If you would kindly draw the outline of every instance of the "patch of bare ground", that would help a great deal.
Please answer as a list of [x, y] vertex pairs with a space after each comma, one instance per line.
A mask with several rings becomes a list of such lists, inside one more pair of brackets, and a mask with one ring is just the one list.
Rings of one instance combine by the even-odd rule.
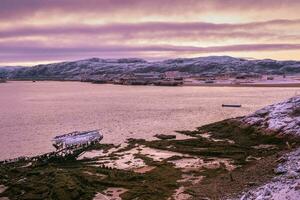
[[145, 166], [143, 167], [134, 169], [133, 171], [137, 173], [142, 173], [140, 174], [146, 173], [156, 168], [153, 166]]
[[[182, 187], [178, 188], [172, 196], [173, 199], [176, 200], [186, 200], [191, 199], [192, 196], [191, 195], [186, 193], [185, 191], [185, 187]], [[171, 198], [167, 199], [170, 200], [171, 200]]]
[[195, 157], [193, 158], [184, 158], [176, 160], [170, 161], [172, 163], [176, 166], [174, 167], [180, 168], [184, 172], [194, 171], [195, 170], [204, 168], [205, 169], [216, 169], [222, 167], [220, 166], [225, 166], [226, 170], [230, 171], [234, 169], [235, 169], [235, 165], [233, 165], [231, 160], [227, 159], [217, 158], [213, 158], [204, 160], [200, 158]]
[[0, 193], [4, 192], [7, 188], [6, 186], [2, 185], [0, 185]]
[[[62, 161], [61, 159], [51, 161], [42, 164], [37, 161], [28, 167], [24, 167], [24, 161], [0, 164], [0, 183], [9, 186], [0, 196], [6, 196], [13, 199], [93, 199], [97, 193], [96, 198], [105, 198], [112, 199], [115, 193], [109, 188], [123, 188], [127, 190], [115, 197], [125, 200], [137, 199], [141, 200], [186, 199], [222, 199], [234, 197], [247, 189], [258, 186], [274, 178], [274, 168], [278, 166], [276, 162], [281, 154], [298, 146], [300, 143], [288, 138], [281, 138], [268, 134], [263, 130], [251, 125], [246, 125], [237, 118], [209, 124], [192, 131], [180, 131], [180, 133], [189, 136], [189, 139], [147, 141], [142, 139], [130, 139], [125, 147], [116, 147], [112, 145], [99, 145], [87, 150], [91, 151], [78, 160], [74, 159]], [[105, 175], [100, 176], [95, 174]]]
[[121, 200], [123, 199], [119, 196], [122, 194], [129, 190], [127, 190], [123, 188], [109, 188], [104, 191], [103, 190], [103, 194], [101, 193], [97, 193], [93, 200]]

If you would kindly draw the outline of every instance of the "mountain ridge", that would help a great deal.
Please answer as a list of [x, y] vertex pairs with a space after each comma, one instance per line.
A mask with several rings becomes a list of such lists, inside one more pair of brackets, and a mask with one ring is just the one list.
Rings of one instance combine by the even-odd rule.
[[138, 58], [124, 58], [114, 59], [92, 58], [74, 61], [69, 61], [47, 64], [42, 64], [31, 67], [0, 67], [0, 76], [13, 79], [32, 78], [62, 78], [78, 80], [83, 76], [109, 75], [116, 76], [126, 73], [144, 73], [157, 72], [162, 73], [168, 71], [175, 71], [184, 72], [192, 74], [205, 75], [220, 75], [222, 74], [237, 75], [245, 73], [265, 75], [274, 75], [291, 74], [291, 75], [300, 73], [300, 61], [287, 60], [285, 61], [280, 61], [269, 59], [264, 59], [260, 60], [254, 59], [237, 58], [228, 56], [207, 56], [209, 57], [186, 58], [181, 58], [169, 59], [161, 61], [149, 61]]

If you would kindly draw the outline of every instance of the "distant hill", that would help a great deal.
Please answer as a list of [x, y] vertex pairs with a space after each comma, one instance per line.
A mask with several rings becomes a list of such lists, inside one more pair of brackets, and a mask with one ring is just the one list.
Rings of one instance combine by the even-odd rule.
[[24, 67], [18, 66], [3, 66], [1, 67], [0, 65], [0, 78], [6, 78], [13, 74], [13, 72], [14, 72], [23, 68]]
[[210, 57], [186, 58], [180, 58], [161, 61], [150, 62], [142, 59], [135, 58], [113, 59], [106, 59], [94, 58], [83, 60], [50, 64], [39, 65], [31, 67], [0, 67], [0, 76], [17, 79], [26, 78], [61, 78], [78, 80], [83, 76], [87, 77], [97, 75], [118, 75], [131, 72], [141, 73], [156, 72], [177, 71], [203, 75], [208, 74], [212, 75], [223, 74], [241, 74], [245, 73], [264, 74], [295, 74], [300, 73], [300, 61], [278, 61], [269, 59], [259, 60], [249, 60], [241, 58], [237, 58], [226, 56], [208, 56]]

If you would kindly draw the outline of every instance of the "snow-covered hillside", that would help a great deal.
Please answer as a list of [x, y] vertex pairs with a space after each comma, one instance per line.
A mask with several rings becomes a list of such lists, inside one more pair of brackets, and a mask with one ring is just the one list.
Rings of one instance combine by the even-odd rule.
[[5, 78], [11, 76], [9, 75], [16, 71], [21, 69], [24, 67], [16, 66], [3, 66], [1, 67], [0, 65], [0, 78]]
[[[274, 171], [276, 175], [273, 179], [264, 184], [246, 191], [236, 199], [245, 200], [253, 200], [272, 199], [276, 200], [287, 199], [294, 200], [299, 199], [300, 195], [300, 149], [299, 147], [290, 152], [282, 156], [282, 157], [277, 160], [278, 164]], [[300, 137], [300, 96], [296, 96], [285, 101], [272, 105], [268, 106], [242, 118], [242, 122], [255, 127], [269, 131], [278, 136], [286, 136], [292, 139], [298, 140]], [[290, 144], [287, 142], [287, 147], [291, 148]]]
[[16, 69], [7, 73], [7, 69], [5, 75], [11, 78], [67, 78], [78, 79], [82, 76], [88, 76], [108, 74], [118, 75], [129, 72], [136, 72], [140, 73], [155, 72], [176, 71], [203, 74], [209, 74], [213, 75], [226, 73], [229, 74], [256, 73], [254, 74], [291, 74], [300, 73], [300, 61], [279, 61], [267, 59], [263, 60], [250, 60], [239, 58], [235, 58], [227, 56], [209, 56], [211, 57], [183, 58], [171, 59], [163, 61], [150, 62], [142, 59], [135, 58], [113, 59], [106, 59], [94, 58], [83, 60], [42, 65], [31, 67]]
[[282, 136], [290, 136], [300, 138], [300, 96], [296, 96], [283, 102], [268, 106], [264, 108], [259, 110], [254, 113], [243, 118], [242, 121], [246, 123], [263, 129], [268, 130], [273, 133], [276, 133]]

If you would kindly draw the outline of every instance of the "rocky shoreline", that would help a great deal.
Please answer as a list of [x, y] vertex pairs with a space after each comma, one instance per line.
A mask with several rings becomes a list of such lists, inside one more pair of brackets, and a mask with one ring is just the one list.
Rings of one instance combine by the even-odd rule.
[[254, 189], [245, 192], [237, 199], [246, 200], [271, 199], [278, 200], [287, 199], [294, 200], [299, 199], [300, 195], [300, 147], [298, 149], [283, 156], [278, 160], [280, 162], [274, 170], [277, 176], [275, 176], [272, 180], [265, 184]]
[[[274, 177], [270, 182], [244, 193], [239, 199], [243, 200], [266, 199], [298, 199], [300, 196], [300, 148], [284, 155], [277, 160], [279, 164], [277, 166], [274, 170], [277, 176]], [[268, 106], [252, 114], [242, 118], [242, 122], [255, 126], [260, 129], [267, 130], [270, 134], [274, 134], [281, 137], [288, 137], [296, 139], [294, 140], [299, 140], [300, 134], [300, 97], [297, 96], [280, 103]]]
[[[47, 198], [56, 199], [122, 199], [126, 200], [133, 199], [175, 199], [179, 200], [190, 199], [256, 199], [282, 197], [283, 191], [287, 191], [291, 199], [299, 195], [298, 184], [300, 168], [299, 161], [300, 154], [298, 136], [299, 117], [297, 110], [300, 106], [300, 97], [295, 97], [284, 102], [267, 107], [251, 115], [240, 118], [226, 120], [203, 126], [191, 131], [179, 131], [179, 133], [188, 136], [187, 139], [177, 139], [170, 137], [165, 137], [161, 139], [150, 141], [139, 139], [131, 139], [126, 144], [119, 146], [99, 144], [92, 147], [75, 160], [55, 161], [43, 162], [28, 160], [0, 164], [0, 184], [4, 188], [0, 194], [0, 198], [19, 199], [43, 199]], [[280, 126], [275, 124], [280, 122]]]
[[259, 110], [252, 114], [242, 118], [242, 122], [256, 127], [262, 129], [266, 130], [279, 136], [286, 136], [290, 137], [299, 138], [300, 136], [300, 97], [298, 96], [289, 99], [283, 102], [268, 106], [264, 108]]

